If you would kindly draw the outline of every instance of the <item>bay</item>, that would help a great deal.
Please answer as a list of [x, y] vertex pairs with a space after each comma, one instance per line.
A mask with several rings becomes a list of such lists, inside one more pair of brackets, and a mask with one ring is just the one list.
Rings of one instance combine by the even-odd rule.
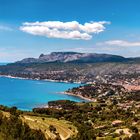
[[60, 100], [70, 100], [78, 102], [80, 102], [85, 101], [82, 99], [77, 97], [59, 93], [62, 92], [63, 92], [71, 88], [80, 86], [80, 84], [70, 83], [57, 82], [41, 81], [34, 80], [18, 79], [14, 78], [0, 77], [0, 103], [1, 105], [5, 105], [10, 107], [15, 106], [19, 109], [24, 110], [31, 110], [36, 107], [40, 107], [45, 105], [49, 102], [47, 101]]

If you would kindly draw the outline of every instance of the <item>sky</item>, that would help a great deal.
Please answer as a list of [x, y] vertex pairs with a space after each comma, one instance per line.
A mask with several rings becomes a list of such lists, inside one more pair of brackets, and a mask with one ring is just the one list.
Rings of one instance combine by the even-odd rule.
[[47, 54], [55, 51], [71, 51], [80, 52], [99, 53], [103, 53], [121, 55], [127, 57], [140, 57], [140, 0], [0, 0], [0, 62], [13, 62], [24, 58], [31, 57], [38, 57], [42, 53]]

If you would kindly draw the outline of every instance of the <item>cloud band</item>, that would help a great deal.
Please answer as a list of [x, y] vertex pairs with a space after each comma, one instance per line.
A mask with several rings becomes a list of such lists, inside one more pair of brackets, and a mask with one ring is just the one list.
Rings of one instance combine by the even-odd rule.
[[140, 42], [131, 42], [123, 40], [108, 40], [110, 41], [100, 42], [102, 43], [97, 43], [97, 45], [103, 45], [114, 46], [127, 47], [140, 47]]
[[101, 22], [91, 22], [83, 24], [83, 25], [76, 21], [67, 22], [53, 21], [48, 21], [44, 22], [27, 22], [23, 23], [23, 24], [20, 28], [21, 31], [34, 35], [44, 36], [50, 38], [58, 38], [69, 39], [73, 39], [80, 40], [78, 39], [86, 40], [90, 40], [92, 38], [93, 34], [97, 34], [104, 31], [105, 29], [105, 24], [110, 24], [110, 22], [103, 21]]

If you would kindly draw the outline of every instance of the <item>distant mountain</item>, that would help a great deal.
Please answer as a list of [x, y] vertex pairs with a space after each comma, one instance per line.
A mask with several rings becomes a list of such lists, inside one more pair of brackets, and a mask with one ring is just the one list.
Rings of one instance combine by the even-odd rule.
[[[128, 78], [132, 77], [137, 78], [140, 74], [140, 58], [126, 58], [121, 56], [108, 54], [83, 53], [71, 52], [53, 52], [53, 53], [46, 55], [42, 54], [37, 58], [27, 58], [22, 60], [15, 63], [9, 64], [5, 66], [0, 66], [0, 75], [9, 75], [17, 77], [29, 78], [34, 79], [48, 79], [61, 81], [78, 82], [82, 82], [84, 83], [89, 82], [93, 82], [96, 78], [97, 77], [104, 77], [106, 80], [106, 75], [108, 75], [112, 77], [114, 77], [114, 79], [118, 79], [119, 77], [123, 77]], [[103, 79], [101, 78], [97, 78], [98, 79]]]
[[[19, 61], [15, 63], [37, 63], [54, 62], [73, 62], [90, 63], [107, 62], [120, 62], [131, 61], [135, 61], [138, 59], [136, 58], [126, 58], [118, 55], [104, 54], [88, 53], [69, 52], [52, 52], [51, 54], [47, 54], [47, 55], [42, 54], [38, 57], [40, 58], [26, 58], [20, 61]], [[139, 59], [140, 61], [140, 58]]]

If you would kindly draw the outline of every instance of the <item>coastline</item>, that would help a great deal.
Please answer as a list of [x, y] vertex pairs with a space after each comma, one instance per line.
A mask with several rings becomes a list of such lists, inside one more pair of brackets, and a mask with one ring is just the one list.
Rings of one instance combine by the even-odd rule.
[[[4, 77], [14, 79], [19, 79], [32, 80], [42, 81], [53, 82], [67, 83], [81, 84], [84, 84], [81, 82], [72, 82], [60, 80], [44, 79], [32, 78], [26, 78], [14, 76], [8, 75], [1, 75], [0, 73], [0, 77]], [[85, 84], [86, 84], [86, 83], [85, 82]]]
[[[63, 92], [58, 92], [58, 94], [63, 94], [77, 97], [82, 99], [86, 101], [87, 102], [96, 102], [96, 99], [91, 99], [87, 97], [84, 97], [80, 95], [76, 95], [70, 92], [65, 92], [67, 91]], [[48, 108], [49, 107], [48, 104], [43, 104], [45, 105], [41, 105], [40, 108]]]
[[64, 94], [78, 97], [87, 101], [91, 102], [95, 102], [97, 100], [95, 99], [90, 99], [90, 98], [79, 95], [76, 95], [70, 92], [61, 92], [61, 94]]

